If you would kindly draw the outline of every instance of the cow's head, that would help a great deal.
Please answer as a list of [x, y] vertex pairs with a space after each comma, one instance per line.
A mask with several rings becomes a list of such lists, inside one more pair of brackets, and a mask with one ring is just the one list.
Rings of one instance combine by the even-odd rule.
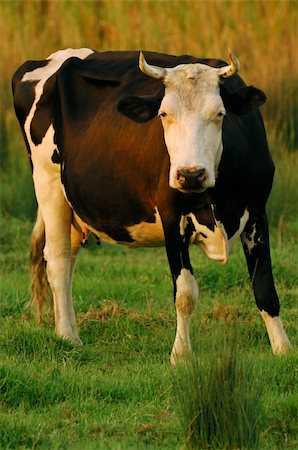
[[[229, 107], [229, 101], [225, 102], [220, 94], [220, 85], [222, 80], [231, 76], [238, 72], [240, 64], [236, 57], [230, 51], [230, 65], [219, 68], [214, 68], [201, 63], [179, 65], [173, 68], [165, 68], [151, 65], [147, 63], [142, 53], [140, 53], [139, 67], [143, 73], [153, 78], [162, 80], [165, 86], [164, 96], [160, 98], [150, 97], [130, 97], [121, 101], [118, 106], [119, 111], [138, 122], [145, 122], [158, 115], [161, 120], [164, 131], [164, 137], [170, 159], [170, 167], [169, 182], [170, 186], [183, 192], [202, 192], [206, 189], [214, 186], [218, 167], [223, 149], [222, 136], [222, 126], [226, 111]], [[265, 95], [257, 89], [252, 87], [241, 87], [239, 94], [239, 101], [237, 101], [238, 91], [233, 92], [230, 102], [233, 107], [232, 113], [245, 114], [255, 109], [265, 101]]]

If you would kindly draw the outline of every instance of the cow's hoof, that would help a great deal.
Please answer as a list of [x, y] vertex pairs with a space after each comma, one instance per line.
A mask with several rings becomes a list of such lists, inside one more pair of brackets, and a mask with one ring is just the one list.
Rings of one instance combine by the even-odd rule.
[[82, 347], [83, 345], [83, 343], [79, 336], [76, 337], [71, 339], [72, 342], [74, 346], [78, 347]]
[[288, 339], [287, 339], [284, 341], [280, 342], [278, 346], [275, 346], [274, 350], [273, 348], [273, 353], [278, 356], [281, 356], [286, 355], [293, 350], [293, 346], [292, 345]]
[[62, 335], [58, 336], [60, 337], [64, 340], [68, 342], [75, 347], [79, 347], [83, 346], [83, 342], [82, 341], [78, 335], [73, 335], [73, 334], [71, 335]]
[[172, 352], [170, 358], [170, 362], [173, 367], [174, 367], [182, 363], [189, 361], [191, 354], [190, 352], [180, 353]]

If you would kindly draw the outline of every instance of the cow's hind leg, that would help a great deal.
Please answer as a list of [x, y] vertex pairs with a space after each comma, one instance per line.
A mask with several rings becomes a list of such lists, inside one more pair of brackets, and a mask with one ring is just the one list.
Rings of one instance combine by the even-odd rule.
[[71, 238], [72, 211], [64, 196], [61, 186], [59, 177], [48, 177], [46, 173], [39, 172], [38, 176], [34, 177], [35, 189], [40, 211], [44, 222], [45, 232], [44, 258], [46, 262], [47, 277], [53, 296], [56, 332], [60, 336], [70, 340], [76, 344], [82, 344], [77, 333], [75, 317], [72, 304], [71, 293], [71, 287], [75, 255], [77, 251], [76, 241], [75, 238], [72, 252]]
[[291, 347], [289, 340], [285, 332], [281, 321], [279, 317], [280, 306], [273, 279], [270, 252], [269, 237], [267, 219], [265, 213], [255, 219], [250, 219], [246, 226], [244, 231], [241, 236], [242, 243], [247, 261], [248, 268], [254, 291], [256, 302], [263, 318], [267, 329], [273, 353], [278, 354], [283, 354], [288, 352]]
[[[46, 295], [49, 285], [47, 277], [46, 262], [44, 258], [45, 238], [45, 225], [40, 210], [38, 209], [36, 222], [33, 229], [31, 242], [30, 257], [31, 289], [31, 304], [36, 305], [38, 322], [42, 322], [43, 315], [42, 312]], [[76, 322], [72, 299], [72, 283], [76, 262], [76, 258], [81, 246], [81, 234], [71, 225], [71, 260], [68, 297], [68, 312], [71, 326], [73, 333], [77, 334], [76, 327]]]

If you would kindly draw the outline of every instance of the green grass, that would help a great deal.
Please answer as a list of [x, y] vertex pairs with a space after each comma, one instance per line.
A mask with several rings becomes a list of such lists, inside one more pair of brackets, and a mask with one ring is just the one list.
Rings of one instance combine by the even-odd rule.
[[251, 448], [255, 449], [259, 448], [261, 431], [264, 426], [265, 416], [262, 404], [263, 383], [255, 383], [253, 370], [239, 353], [238, 335], [239, 321], [235, 315], [230, 328], [222, 330], [215, 340], [217, 347], [211, 346], [210, 351], [212, 358], [204, 359], [193, 359], [190, 364], [183, 365], [177, 378], [174, 382], [177, 387], [178, 396], [181, 412], [181, 420], [186, 438], [185, 445], [190, 448], [209, 448], [216, 449], [220, 448], [233, 449]]
[[[104, 245], [99, 249], [93, 245], [81, 251], [74, 283], [74, 297], [80, 334], [84, 343], [83, 348], [74, 348], [54, 335], [52, 314], [48, 312], [44, 326], [37, 325], [33, 315], [28, 308], [28, 249], [30, 223], [6, 217], [1, 223], [2, 239], [0, 292], [1, 300], [0, 337], [0, 448], [82, 449], [179, 449], [187, 440], [187, 434], [181, 420], [181, 411], [177, 398], [177, 382], [180, 372], [170, 368], [169, 356], [175, 333], [175, 313], [172, 301], [172, 287], [164, 249], [127, 250], [121, 247]], [[205, 374], [214, 366], [225, 339], [237, 316], [237, 350], [241, 358], [241, 368], [260, 395], [263, 420], [259, 438], [259, 449], [295, 449], [298, 445], [298, 350], [286, 357], [279, 358], [272, 356], [265, 329], [254, 302], [240, 246], [236, 246], [227, 267], [208, 260], [196, 247], [191, 250], [193, 262], [200, 289], [200, 299], [192, 325], [192, 339], [195, 358]], [[297, 344], [297, 275], [298, 255], [290, 252], [297, 241], [293, 235], [290, 243], [276, 244], [277, 232], [273, 232], [273, 252], [274, 272], [282, 306], [282, 317], [288, 334], [293, 344]], [[189, 383], [184, 395], [195, 389]]]
[[100, 51], [133, 49], [151, 50], [175, 54], [192, 54], [198, 57], [228, 58], [228, 48], [232, 48], [241, 61], [241, 75], [247, 82], [265, 90], [267, 101], [262, 110], [268, 132], [269, 142], [277, 167], [276, 182], [269, 210], [270, 223], [279, 227], [281, 236], [295, 217], [295, 206], [298, 202], [297, 186], [298, 182], [298, 164], [296, 151], [298, 144], [298, 100], [297, 95], [298, 61], [296, 57], [298, 34], [298, 4], [292, 1], [208, 1], [185, 0], [165, 1], [109, 0], [95, 1], [51, 0], [45, 1], [1, 0], [0, 5], [0, 28], [2, 33], [0, 43], [1, 64], [0, 69], [1, 106], [0, 111], [0, 213], [33, 220], [35, 205], [26, 152], [14, 113], [11, 89], [11, 78], [16, 69], [27, 59], [43, 59], [58, 49], [66, 48], [89, 47]]

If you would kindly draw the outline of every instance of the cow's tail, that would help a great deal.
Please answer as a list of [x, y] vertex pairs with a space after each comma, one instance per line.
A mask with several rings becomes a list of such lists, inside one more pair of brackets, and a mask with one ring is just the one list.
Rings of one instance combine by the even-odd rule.
[[30, 264], [31, 284], [30, 288], [31, 292], [31, 304], [37, 307], [37, 318], [40, 323], [42, 320], [42, 311], [44, 302], [49, 285], [48, 283], [46, 271], [46, 263], [43, 252], [45, 245], [45, 225], [40, 210], [38, 209], [36, 222], [32, 232], [30, 252]]

